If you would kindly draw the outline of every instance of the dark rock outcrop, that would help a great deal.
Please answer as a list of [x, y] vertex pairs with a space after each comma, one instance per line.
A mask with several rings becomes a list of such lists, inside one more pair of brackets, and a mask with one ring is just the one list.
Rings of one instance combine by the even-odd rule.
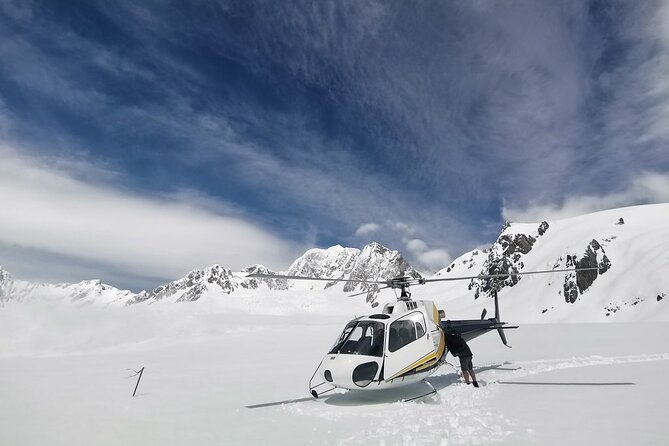
[[567, 255], [566, 264], [567, 268], [599, 268], [586, 271], [578, 271], [567, 274], [563, 287], [565, 301], [569, 303], [574, 303], [582, 293], [588, 290], [600, 274], [604, 274], [611, 267], [611, 263], [609, 259], [606, 255], [604, 249], [598, 241], [594, 239], [589, 243], [583, 255], [580, 259], [575, 255]]
[[549, 227], [549, 224], [545, 221], [543, 221], [539, 226], [538, 231], [538, 235], [541, 236], [545, 234]]
[[[534, 237], [524, 234], [502, 234], [493, 245], [488, 253], [488, 257], [482, 268], [481, 275], [492, 275], [514, 273], [518, 273], [523, 267], [522, 256], [530, 252], [536, 240]], [[505, 287], [512, 287], [521, 280], [521, 276], [512, 275], [488, 279], [473, 279], [469, 285], [469, 289], [475, 288], [475, 299], [479, 297], [482, 291], [491, 297], [494, 289], [500, 290]]]

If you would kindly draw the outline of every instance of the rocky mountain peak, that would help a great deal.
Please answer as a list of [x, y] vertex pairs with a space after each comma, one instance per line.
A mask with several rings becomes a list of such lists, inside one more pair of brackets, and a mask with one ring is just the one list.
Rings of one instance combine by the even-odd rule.
[[5, 300], [9, 298], [11, 289], [12, 281], [10, 274], [0, 266], [0, 303]]
[[11, 280], [11, 277], [9, 273], [0, 265], [0, 284], [4, 282], [7, 282]]
[[[405, 275], [416, 278], [422, 277], [402, 256], [399, 251], [391, 250], [376, 242], [374, 242], [364, 247], [356, 259], [348, 276], [348, 279], [364, 281], [365, 280], [383, 280]], [[376, 284], [356, 282], [347, 282], [344, 286], [344, 292], [350, 293], [355, 291], [367, 293], [367, 301], [374, 305], [380, 287]]]
[[[247, 277], [239, 283], [241, 287], [247, 289], [257, 289], [261, 284], [265, 284], [270, 290], [288, 290], [288, 281], [285, 279], [250, 278]], [[244, 275], [253, 274], [273, 274], [275, 272], [262, 265], [256, 264], [243, 269], [242, 272]]]
[[343, 278], [350, 273], [352, 266], [356, 259], [360, 254], [360, 250], [353, 248], [345, 248], [339, 245], [336, 245], [326, 249], [313, 248], [307, 251], [300, 257], [293, 262], [286, 273], [287, 275], [307, 276], [327, 278]]

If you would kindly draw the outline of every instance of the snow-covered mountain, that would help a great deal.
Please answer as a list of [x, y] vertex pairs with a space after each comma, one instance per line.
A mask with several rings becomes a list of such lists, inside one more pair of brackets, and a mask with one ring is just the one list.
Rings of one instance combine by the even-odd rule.
[[[77, 284], [40, 284], [13, 280], [9, 274], [0, 268], [0, 302], [11, 300], [28, 300], [47, 297], [81, 302], [122, 303], [130, 305], [163, 301], [184, 302], [198, 301], [202, 296], [223, 296], [235, 293], [239, 294], [270, 293], [288, 290], [292, 288], [305, 289], [298, 284], [289, 283], [286, 279], [248, 278], [247, 274], [256, 273], [270, 274], [274, 272], [261, 265], [255, 265], [238, 272], [216, 264], [207, 268], [193, 270], [184, 277], [149, 291], [143, 291], [136, 294], [126, 290], [120, 290], [97, 281], [84, 281]], [[407, 274], [413, 277], [421, 277], [397, 251], [391, 250], [377, 243], [371, 243], [361, 250], [354, 248], [344, 248], [338, 245], [327, 249], [311, 249], [293, 262], [289, 269], [281, 274], [363, 280], [375, 280]], [[308, 284], [309, 292], [327, 289], [335, 285], [341, 286], [344, 293], [365, 293], [367, 302], [373, 303], [379, 291], [378, 286], [364, 283], [350, 282], [343, 285], [337, 282], [317, 282]]]
[[[404, 275], [416, 278], [422, 277], [401, 255], [398, 251], [391, 250], [377, 243], [371, 243], [360, 250], [353, 248], [345, 248], [338, 245], [327, 249], [311, 249], [293, 263], [286, 274], [292, 275], [322, 277], [337, 279], [360, 280], [381, 280]], [[364, 293], [368, 302], [374, 302], [379, 290], [379, 285], [355, 282], [348, 282], [343, 287], [343, 293]], [[326, 282], [325, 289], [337, 285], [339, 282]]]
[[0, 267], [0, 306], [6, 301], [24, 301], [38, 299], [66, 299], [78, 304], [100, 304], [123, 303], [134, 295], [131, 291], [118, 289], [110, 285], [104, 284], [98, 280], [86, 280], [73, 284], [61, 283], [57, 284], [37, 283], [13, 279], [10, 273]]
[[450, 304], [457, 308], [473, 305], [475, 301], [487, 302], [492, 294], [492, 287], [498, 287], [506, 317], [516, 320], [537, 321], [669, 320], [669, 309], [666, 300], [669, 290], [669, 204], [657, 204], [608, 210], [562, 220], [537, 223], [507, 223], [496, 241], [489, 249], [472, 251], [461, 256], [435, 275], [439, 278], [554, 269], [599, 267], [600, 271], [548, 274], [529, 276], [510, 276], [501, 281], [475, 280], [445, 284], [437, 291], [443, 295], [449, 295], [453, 300]]
[[[451, 282], [438, 282], [414, 290], [414, 297], [433, 299], [456, 317], [471, 317], [490, 304], [492, 287], [498, 287], [505, 319], [520, 321], [544, 321], [669, 320], [669, 203], [609, 210], [562, 220], [531, 223], [507, 223], [492, 247], [466, 252], [434, 276], [445, 278], [511, 272], [562, 269], [573, 267], [599, 267], [601, 272], [563, 273], [528, 276], [511, 276], [501, 281], [472, 280]], [[127, 305], [203, 301], [224, 302], [244, 311], [281, 313], [283, 308], [328, 310], [331, 306], [366, 308], [377, 306], [381, 300], [395, 298], [391, 290], [379, 291], [379, 286], [356, 282], [319, 282], [248, 278], [249, 273], [272, 273], [262, 265], [255, 265], [236, 273], [217, 264], [204, 269], [193, 270], [182, 278], [149, 291], [137, 293], [121, 290], [97, 281], [85, 281], [74, 284], [39, 284], [16, 280], [0, 267], [0, 305], [9, 300], [61, 299], [82, 304], [94, 303]], [[311, 249], [294, 261], [284, 274], [358, 280], [386, 279], [404, 274], [416, 277], [421, 276], [400, 254], [377, 243], [373, 243], [361, 249], [334, 246], [327, 249]], [[341, 297], [360, 293], [364, 298], [348, 300]]]
[[196, 301], [209, 291], [214, 291], [220, 295], [229, 294], [241, 289], [246, 290], [257, 290], [264, 284], [263, 291], [284, 290], [288, 288], [287, 281], [279, 279], [263, 279], [245, 278], [248, 273], [273, 273], [262, 265], [256, 265], [249, 267], [238, 273], [234, 272], [217, 264], [202, 270], [194, 270], [188, 273], [185, 277], [170, 283], [160, 286], [149, 292], [143, 291], [128, 300], [129, 305], [145, 302], [153, 302], [171, 299], [178, 302]]

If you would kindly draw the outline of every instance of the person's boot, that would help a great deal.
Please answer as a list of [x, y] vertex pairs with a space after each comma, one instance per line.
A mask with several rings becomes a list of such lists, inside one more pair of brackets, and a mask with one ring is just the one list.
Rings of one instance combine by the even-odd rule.
[[477, 381], [475, 379], [472, 384], [473, 384], [474, 387], [478, 388], [479, 386]]

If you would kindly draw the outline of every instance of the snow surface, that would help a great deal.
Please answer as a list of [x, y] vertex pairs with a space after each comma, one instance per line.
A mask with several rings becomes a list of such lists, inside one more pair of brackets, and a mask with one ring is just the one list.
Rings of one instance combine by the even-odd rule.
[[[315, 400], [308, 395], [306, 382], [351, 315], [298, 312], [281, 315], [254, 315], [228, 308], [218, 308], [197, 302], [186, 305], [155, 305], [123, 309], [25, 303], [7, 304], [0, 313], [0, 445], [173, 445], [218, 444], [231, 445], [372, 444], [401, 445], [508, 444], [662, 444], [669, 433], [667, 399], [669, 391], [662, 383], [669, 372], [669, 323], [559, 324], [524, 325], [508, 334], [512, 349], [503, 347], [494, 332], [470, 342], [481, 389], [465, 386], [449, 364], [428, 379], [439, 390], [438, 395], [414, 402], [398, 401], [425, 391], [420, 385], [384, 392], [344, 392]], [[128, 377], [141, 367], [146, 367], [136, 398], [131, 397], [137, 378]]]

